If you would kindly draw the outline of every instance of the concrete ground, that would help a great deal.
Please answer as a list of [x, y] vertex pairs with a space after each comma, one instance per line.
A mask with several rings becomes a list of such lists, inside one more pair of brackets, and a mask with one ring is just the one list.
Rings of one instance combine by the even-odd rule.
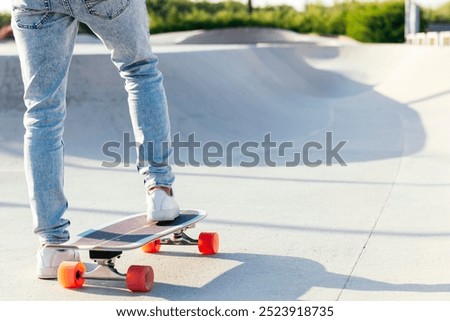
[[[22, 161], [22, 91], [17, 54], [13, 42], [0, 43], [0, 242], [0, 300], [446, 300], [450, 299], [450, 143], [450, 73], [450, 49], [399, 45], [361, 45], [347, 40], [317, 38], [261, 42], [256, 38], [240, 44], [212, 43], [209, 34], [195, 33], [154, 37], [154, 51], [158, 54], [169, 99], [173, 133], [184, 139], [193, 132], [202, 145], [213, 140], [225, 147], [231, 142], [257, 142], [259, 147], [251, 150], [262, 162], [251, 168], [239, 166], [240, 162], [253, 160], [235, 149], [228, 159], [235, 166], [173, 166], [177, 177], [175, 188], [177, 200], [183, 208], [203, 208], [209, 213], [208, 219], [198, 225], [191, 235], [203, 231], [218, 231], [221, 237], [220, 253], [213, 257], [200, 256], [194, 248], [164, 247], [159, 255], [147, 255], [138, 250], [125, 253], [117, 265], [123, 271], [131, 264], [151, 264], [157, 274], [154, 289], [146, 294], [130, 293], [122, 282], [89, 282], [80, 290], [65, 290], [55, 281], [42, 281], [35, 277], [35, 252], [38, 242], [33, 234]], [[112, 160], [102, 153], [102, 146], [109, 141], [123, 142], [123, 134], [131, 132], [123, 85], [101, 44], [83, 38], [77, 46], [71, 69], [68, 94], [68, 117], [66, 123], [66, 192], [70, 205], [66, 217], [72, 221], [72, 234], [145, 209], [145, 201], [141, 178], [135, 172], [132, 159], [112, 169], [102, 167], [102, 162]], [[311, 148], [307, 159], [297, 166], [283, 166], [309, 142], [326, 147], [326, 132], [332, 133], [331, 147], [346, 142], [338, 152], [347, 166], [343, 166], [334, 158], [331, 166], [306, 167], [306, 161], [327, 160], [323, 149]], [[261, 143], [269, 132], [275, 144], [290, 143], [284, 154], [272, 155], [278, 166], [272, 167], [265, 163]], [[202, 153], [197, 149], [195, 158], [202, 161]], [[181, 158], [186, 160], [186, 151], [182, 151]], [[227, 162], [225, 157], [212, 159]]]

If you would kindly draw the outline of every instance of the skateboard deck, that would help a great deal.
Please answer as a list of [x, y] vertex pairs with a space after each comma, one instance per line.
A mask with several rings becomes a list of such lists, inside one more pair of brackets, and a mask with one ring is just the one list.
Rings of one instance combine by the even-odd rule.
[[131, 265], [126, 273], [119, 273], [115, 267], [115, 261], [121, 256], [123, 251], [140, 248], [147, 253], [155, 253], [159, 252], [161, 245], [197, 245], [200, 253], [205, 255], [218, 254], [219, 236], [214, 232], [201, 232], [197, 240], [185, 235], [185, 230], [194, 228], [196, 223], [206, 218], [207, 214], [202, 210], [182, 210], [176, 220], [164, 222], [147, 222], [145, 213], [131, 215], [101, 226], [88, 230], [77, 235], [70, 242], [46, 246], [50, 248], [84, 250], [89, 251], [89, 257], [95, 263], [69, 262], [62, 262], [58, 269], [58, 281], [66, 288], [77, 288], [82, 287], [86, 279], [109, 280], [125, 280], [128, 288], [134, 292], [146, 292], [152, 289], [154, 281], [154, 273], [151, 266]]
[[122, 251], [136, 249], [146, 244], [182, 229], [191, 226], [207, 217], [206, 211], [198, 210], [182, 210], [177, 218], [173, 221], [147, 223], [146, 214], [144, 213], [128, 216], [104, 225], [83, 232], [77, 235], [70, 241], [62, 244], [54, 245], [48, 245], [48, 247], [61, 248], [70, 248], [82, 250], [115, 251], [119, 250]]

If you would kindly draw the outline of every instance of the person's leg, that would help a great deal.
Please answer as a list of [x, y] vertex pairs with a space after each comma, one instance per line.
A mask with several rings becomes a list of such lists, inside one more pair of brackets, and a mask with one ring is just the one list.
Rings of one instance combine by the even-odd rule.
[[34, 0], [13, 1], [12, 24], [20, 58], [24, 85], [24, 101], [27, 109], [24, 116], [24, 125], [26, 129], [24, 140], [24, 149], [25, 171], [28, 187], [35, 233], [39, 235], [41, 244], [52, 243], [62, 243], [69, 239], [67, 228], [70, 222], [62, 217], [68, 205], [63, 190], [63, 159], [64, 147], [62, 134], [66, 112], [65, 96], [68, 70], [78, 27], [78, 23], [69, 15], [52, 11], [50, 1]]
[[42, 278], [55, 278], [59, 262], [79, 259], [79, 252], [72, 250], [57, 250], [45, 248], [47, 243], [61, 243], [69, 240], [69, 234], [66, 230], [70, 222], [62, 217], [68, 205], [63, 190], [63, 126], [66, 113], [65, 98], [67, 75], [77, 29], [77, 22], [68, 15], [51, 11], [50, 1], [34, 0], [13, 1], [12, 24], [20, 58], [24, 85], [24, 101], [27, 109], [24, 116], [24, 125], [26, 130], [24, 138], [24, 153], [25, 173], [28, 186], [34, 231], [38, 235], [41, 246], [37, 253], [37, 277]]
[[126, 0], [96, 1], [87, 0], [79, 2], [78, 6], [73, 5], [75, 17], [89, 26], [99, 37], [110, 51], [112, 60], [125, 80], [125, 87], [128, 93], [129, 109], [136, 143], [140, 147], [138, 153], [138, 171], [144, 178], [145, 186], [148, 191], [149, 213], [149, 220], [169, 220], [175, 218], [178, 214], [178, 206], [173, 198], [171, 190], [167, 193], [163, 193], [163, 187], [171, 188], [174, 181], [174, 175], [168, 161], [171, 153], [170, 138], [170, 127], [167, 102], [162, 75], [157, 68], [158, 59], [152, 52], [150, 42], [148, 14], [144, 0]]

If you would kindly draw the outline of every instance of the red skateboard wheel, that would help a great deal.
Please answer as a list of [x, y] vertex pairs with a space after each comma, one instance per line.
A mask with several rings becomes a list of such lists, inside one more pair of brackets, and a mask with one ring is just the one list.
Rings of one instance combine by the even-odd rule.
[[199, 252], [205, 255], [210, 255], [217, 254], [219, 250], [219, 237], [218, 233], [212, 232], [214, 233], [208, 232], [203, 232], [199, 234], [198, 244]]
[[143, 266], [133, 265], [128, 268], [126, 279], [126, 283], [129, 290], [133, 292], [148, 292], [152, 289], [154, 282], [154, 272], [152, 266]]

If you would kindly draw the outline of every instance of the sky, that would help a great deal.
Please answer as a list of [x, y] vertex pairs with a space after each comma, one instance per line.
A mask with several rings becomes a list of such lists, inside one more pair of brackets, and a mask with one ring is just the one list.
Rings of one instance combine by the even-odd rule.
[[[270, 5], [287, 4], [292, 6], [301, 11], [306, 3], [310, 3], [319, 2], [326, 4], [333, 4], [337, 0], [252, 0], [255, 6], [263, 6], [268, 4]], [[450, 0], [414, 0], [418, 3], [427, 7], [435, 7], [450, 1]], [[0, 0], [0, 11], [9, 11], [9, 7], [12, 0]], [[241, 0], [242, 2], [246, 2], [246, 0]], [[210, 0], [213, 1], [221, 1], [219, 0]]]

